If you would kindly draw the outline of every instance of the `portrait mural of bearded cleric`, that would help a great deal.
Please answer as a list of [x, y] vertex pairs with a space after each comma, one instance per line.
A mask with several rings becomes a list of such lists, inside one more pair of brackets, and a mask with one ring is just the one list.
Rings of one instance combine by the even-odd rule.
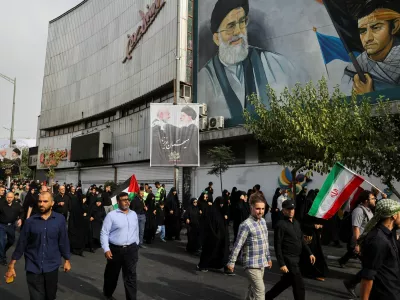
[[[396, 0], [347, 0], [348, 14], [354, 18], [358, 31], [359, 37], [355, 35], [354, 39], [358, 39], [361, 44], [363, 52], [357, 58], [357, 62], [362, 71], [365, 75], [365, 82], [362, 81], [357, 73], [355, 65], [351, 63], [345, 68], [342, 85], [350, 85], [356, 94], [364, 94], [376, 91], [381, 91], [400, 87], [400, 1]], [[343, 18], [343, 15], [337, 15], [337, 12], [332, 14], [333, 19], [338, 18]], [[339, 26], [338, 31], [347, 29]], [[330, 4], [328, 3], [328, 10]]]
[[225, 120], [225, 126], [231, 126], [244, 123], [243, 114], [244, 109], [251, 111], [253, 106], [248, 102], [247, 97], [254, 93], [258, 94], [267, 108], [269, 104], [267, 90], [268, 84], [279, 94], [287, 87], [292, 87], [298, 82], [304, 82], [308, 79], [300, 68], [295, 67], [293, 63], [283, 55], [249, 45], [247, 29], [252, 17], [248, 0], [217, 0], [211, 15], [209, 34], [212, 38], [213, 43], [218, 47], [218, 51], [200, 70], [198, 76], [198, 84], [197, 103], [207, 103], [209, 112], [214, 116], [223, 116]]

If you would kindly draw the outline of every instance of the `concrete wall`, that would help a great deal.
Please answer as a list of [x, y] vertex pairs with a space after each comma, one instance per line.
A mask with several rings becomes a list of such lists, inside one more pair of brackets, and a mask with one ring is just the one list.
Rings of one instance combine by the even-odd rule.
[[[175, 53], [176, 55], [177, 0], [167, 0], [164, 6], [146, 32], [132, 53], [132, 59], [124, 64], [121, 62], [126, 55], [126, 49], [128, 40], [127, 35], [135, 32], [142, 23], [139, 10], [147, 12], [146, 6], [152, 4], [154, 0], [134, 0], [130, 1], [122, 0], [89, 0], [59, 19], [49, 24], [49, 34], [47, 48], [40, 123], [40, 129], [45, 129], [73, 122], [96, 115], [131, 101], [175, 79], [176, 65]], [[182, 20], [181, 24], [183, 52], [182, 67], [182, 78], [185, 78], [186, 46], [186, 30], [187, 6], [183, 5], [181, 9], [182, 13]]]

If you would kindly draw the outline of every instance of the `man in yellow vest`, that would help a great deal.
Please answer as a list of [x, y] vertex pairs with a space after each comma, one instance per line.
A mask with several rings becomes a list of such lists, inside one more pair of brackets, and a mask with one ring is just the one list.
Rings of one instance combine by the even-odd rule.
[[166, 198], [166, 194], [165, 189], [161, 186], [159, 182], [157, 182], [159, 181], [155, 182], [155, 186], [157, 190], [155, 197], [156, 203], [160, 203], [158, 202], [163, 201], [165, 202]]
[[144, 188], [144, 198], [143, 196], [144, 201], [146, 201], [147, 197], [150, 192], [149, 191], [149, 187], [148, 183], [145, 183]]

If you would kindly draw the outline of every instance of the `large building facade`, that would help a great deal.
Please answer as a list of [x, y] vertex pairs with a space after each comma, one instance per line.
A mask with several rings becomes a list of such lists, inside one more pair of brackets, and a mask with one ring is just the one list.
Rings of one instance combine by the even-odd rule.
[[[62, 152], [62, 158], [57, 165], [55, 180], [76, 184], [80, 179], [84, 187], [93, 184], [103, 184], [108, 180], [122, 182], [134, 174], [140, 182], [148, 182], [152, 184], [157, 180], [169, 186], [173, 186], [174, 172], [169, 168], [149, 168], [149, 155], [150, 133], [149, 108], [151, 103], [172, 103], [174, 98], [174, 84], [178, 67], [183, 91], [191, 85], [191, 68], [188, 53], [188, 21], [191, 22], [191, 1], [181, 1], [179, 8], [179, 23], [177, 0], [86, 0], [56, 19], [50, 21], [49, 26], [41, 111], [38, 123], [38, 150], [37, 177], [43, 179], [51, 156]], [[180, 58], [177, 60], [177, 47], [180, 47]], [[178, 25], [181, 34], [177, 42]]]

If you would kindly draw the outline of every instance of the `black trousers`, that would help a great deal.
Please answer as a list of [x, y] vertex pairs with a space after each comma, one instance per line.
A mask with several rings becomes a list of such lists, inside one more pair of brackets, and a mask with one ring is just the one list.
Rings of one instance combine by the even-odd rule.
[[292, 286], [293, 294], [295, 300], [305, 300], [305, 290], [304, 283], [303, 279], [301, 275], [299, 266], [297, 262], [292, 262], [290, 263], [286, 263], [287, 268], [289, 269], [289, 273], [284, 274], [281, 279], [271, 290], [267, 292], [265, 296], [265, 300], [271, 300], [275, 298], [279, 295], [285, 290], [291, 286]]
[[116, 289], [119, 276], [122, 267], [123, 278], [126, 296], [127, 300], [137, 300], [137, 279], [136, 268], [138, 260], [138, 245], [133, 244], [124, 248], [116, 246], [110, 245], [110, 250], [113, 256], [111, 260], [108, 260], [105, 270], [104, 277], [104, 281], [103, 292], [106, 297], [111, 297]]
[[339, 263], [343, 264], [343, 265], [347, 263], [349, 260], [350, 259], [356, 258], [360, 258], [359, 254], [355, 254], [354, 251], [355, 248], [352, 243], [348, 243], [347, 246], [347, 252], [339, 259]]
[[30, 300], [52, 300], [56, 299], [58, 279], [58, 268], [56, 270], [48, 273], [36, 274], [29, 272], [26, 273], [26, 277], [30, 296]]
[[15, 240], [15, 225], [13, 224], [10, 225], [0, 224], [0, 261], [2, 260], [6, 261], [6, 253], [10, 247], [14, 244]]

